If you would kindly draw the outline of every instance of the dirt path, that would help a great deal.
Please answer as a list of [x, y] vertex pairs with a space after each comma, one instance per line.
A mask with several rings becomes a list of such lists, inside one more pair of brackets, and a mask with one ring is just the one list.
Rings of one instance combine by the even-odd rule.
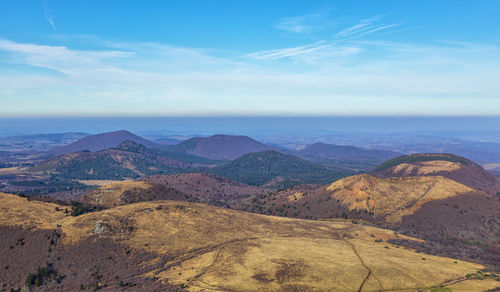
[[[341, 239], [348, 244], [351, 248], [353, 252], [359, 260], [361, 264], [368, 272], [368, 273], [360, 285], [358, 292], [361, 292], [365, 284], [372, 275], [373, 273], [371, 269], [367, 266], [363, 259], [359, 254], [356, 249], [355, 245], [346, 239], [345, 238], [343, 233]], [[379, 284], [380, 290], [381, 291], [383, 290], [380, 282], [375, 278], [378, 284]]]
[[[427, 289], [425, 290], [441, 287], [445, 287], [456, 283], [465, 281], [469, 280], [471, 280], [464, 277], [463, 277], [456, 279], [447, 281], [435, 286], [423, 287], [417, 287], [409, 288], [405, 288], [405, 290], [416, 289], [414, 290], [423, 289]], [[395, 289], [382, 290], [385, 292], [396, 291], [400, 291], [404, 289], [398, 288], [393, 288]]]

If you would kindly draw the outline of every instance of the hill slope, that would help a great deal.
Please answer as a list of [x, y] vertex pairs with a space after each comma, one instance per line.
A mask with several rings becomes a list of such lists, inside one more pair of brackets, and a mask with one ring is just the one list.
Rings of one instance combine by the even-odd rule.
[[136, 143], [144, 145], [147, 147], [152, 147], [159, 146], [155, 143], [135, 135], [129, 132], [124, 130], [94, 135], [87, 136], [80, 139], [79, 140], [68, 145], [56, 147], [48, 151], [49, 154], [56, 156], [76, 152], [84, 151], [88, 151], [95, 152], [107, 149], [116, 147], [125, 141], [132, 141]]
[[250, 197], [234, 208], [260, 213], [290, 217], [319, 219], [340, 217], [365, 220], [397, 229], [406, 234], [430, 240], [434, 243], [421, 247], [422, 249], [471, 260], [478, 260], [500, 269], [497, 238], [500, 227], [500, 198], [481, 192], [442, 176], [382, 178], [364, 174], [344, 178], [324, 187], [297, 186], [291, 189], [260, 196]]
[[266, 186], [278, 188], [282, 188], [305, 183], [326, 183], [339, 178], [352, 174], [353, 172], [345, 169], [333, 167], [329, 167], [303, 159], [293, 155], [284, 154], [276, 151], [266, 151], [262, 152], [247, 154], [239, 158], [227, 163], [208, 170], [211, 173], [237, 181], [251, 185], [260, 186], [267, 184]]
[[259, 142], [246, 136], [215, 135], [207, 138], [198, 137], [186, 140], [176, 145], [165, 147], [169, 151], [185, 153], [216, 160], [231, 160], [246, 154], [255, 152], [259, 152], [273, 149], [272, 147]]
[[461, 183], [472, 188], [486, 192], [493, 195], [500, 194], [500, 180], [477, 164], [469, 160], [462, 157], [450, 154], [415, 154], [411, 155], [401, 156], [390, 160], [383, 163], [373, 170], [373, 174], [380, 177], [424, 176], [443, 176]]
[[416, 241], [383, 229], [346, 222], [319, 222], [264, 216], [198, 204], [168, 201], [159, 201], [127, 205], [74, 217], [65, 217], [63, 213], [54, 211], [55, 215], [24, 223], [25, 219], [41, 211], [54, 210], [54, 204], [27, 201], [18, 197], [0, 194], [0, 228], [2, 232], [0, 261], [8, 265], [8, 269], [0, 269], [0, 280], [9, 287], [23, 286], [27, 274], [34, 272], [42, 289], [64, 291], [92, 288], [114, 290], [130, 288], [134, 290], [167, 291], [182, 287], [190, 291], [213, 290], [277, 291], [304, 291], [328, 289], [343, 291], [361, 291], [430, 289], [440, 286], [456, 285], [477, 290], [491, 289], [498, 286], [494, 279], [479, 281], [465, 276], [482, 269], [481, 265], [416, 252], [399, 248], [391, 244], [374, 242], [372, 235], [384, 241], [394, 238]]
[[186, 154], [169, 152], [160, 150], [147, 148], [143, 145], [130, 141], [125, 141], [117, 147], [96, 152], [78, 152], [55, 157], [36, 165], [30, 171], [35, 171], [58, 175], [59, 178], [78, 179], [113, 179], [136, 178], [152, 174], [182, 172], [189, 168], [215, 163], [207, 159]]
[[124, 181], [122, 182], [116, 182], [93, 190], [83, 196], [80, 200], [85, 203], [106, 207], [113, 207], [127, 204], [157, 200], [172, 200], [189, 201], [189, 197], [178, 191], [160, 184], [150, 183], [139, 181]]
[[177, 190], [191, 197], [193, 201], [205, 203], [218, 206], [223, 206], [232, 205], [248, 197], [259, 194], [267, 193], [270, 190], [234, 181], [211, 174], [203, 173], [187, 173], [185, 174], [161, 175], [153, 175], [142, 179], [143, 181], [160, 184]]
[[363, 170], [370, 170], [381, 163], [387, 160], [401, 155], [400, 153], [384, 150], [367, 150], [352, 146], [336, 145], [321, 143], [315, 143], [303, 149], [299, 150], [293, 152], [294, 154], [312, 161], [328, 164]]

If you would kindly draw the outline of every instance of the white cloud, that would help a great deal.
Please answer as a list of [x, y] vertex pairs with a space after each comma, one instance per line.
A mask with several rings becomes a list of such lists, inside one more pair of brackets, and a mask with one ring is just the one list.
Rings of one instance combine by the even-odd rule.
[[52, 14], [47, 5], [45, 1], [43, 1], [44, 9], [44, 16], [45, 18], [51, 26], [54, 31], [58, 30], [57, 29], [57, 28], [53, 19], [53, 18]]
[[256, 52], [245, 56], [259, 60], [274, 59], [273, 60], [305, 54], [319, 50], [327, 46], [324, 41], [319, 41], [321, 42], [316, 42], [312, 44], [296, 47], [281, 49], [269, 50]]
[[131, 52], [109, 50], [101, 51], [95, 51], [73, 50], [63, 46], [53, 46], [33, 44], [19, 43], [4, 39], [0, 39], [0, 50], [11, 52], [13, 61], [33, 66], [45, 68], [57, 71], [61, 73], [68, 74], [74, 73], [78, 71], [92, 69], [102, 66], [103, 62], [108, 59], [119, 58], [129, 56]]
[[500, 113], [500, 84], [497, 79], [500, 74], [500, 50], [492, 45], [448, 42], [426, 45], [373, 41], [318, 42], [298, 47], [258, 52], [242, 57], [234, 57], [228, 52], [178, 47], [165, 44], [137, 43], [99, 43], [102, 49], [84, 50], [61, 46], [20, 43], [0, 38], [0, 56], [11, 63], [47, 68], [64, 74], [51, 75], [20, 70], [12, 74], [3, 74], [0, 69], [0, 85], [1, 115], [20, 113], [70, 113], [189, 114], [250, 114], [254, 113], [267, 114], [401, 114], [405, 113], [420, 114], [485, 114]]
[[307, 14], [299, 16], [283, 18], [276, 22], [274, 26], [276, 28], [290, 33], [301, 34], [309, 34], [315, 31], [323, 29], [330, 25], [332, 22], [328, 19], [328, 15], [331, 9], [326, 9], [319, 12]]
[[339, 38], [344, 38], [349, 37], [353, 38], [359, 37], [370, 34], [375, 32], [384, 30], [395, 27], [400, 25], [400, 23], [390, 24], [377, 24], [376, 22], [384, 16], [378, 15], [380, 16], [375, 16], [367, 19], [363, 19], [356, 24], [346, 28], [337, 33], [336, 36]]

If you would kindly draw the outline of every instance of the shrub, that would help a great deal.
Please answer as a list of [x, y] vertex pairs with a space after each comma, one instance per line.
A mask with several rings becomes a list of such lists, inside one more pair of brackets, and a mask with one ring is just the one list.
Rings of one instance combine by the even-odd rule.
[[55, 278], [56, 274], [56, 272], [51, 264], [48, 263], [45, 267], [40, 267], [38, 268], [36, 273], [30, 273], [27, 277], [25, 282], [29, 287], [34, 286], [38, 287], [44, 284], [45, 281], [51, 278]]

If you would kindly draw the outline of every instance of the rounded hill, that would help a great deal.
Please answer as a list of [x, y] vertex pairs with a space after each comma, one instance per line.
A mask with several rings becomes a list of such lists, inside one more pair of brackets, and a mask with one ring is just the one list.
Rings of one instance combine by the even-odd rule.
[[380, 165], [373, 170], [372, 174], [379, 177], [393, 177], [416, 176], [443, 176], [449, 178], [472, 188], [486, 192], [493, 195], [500, 194], [500, 180], [477, 164], [472, 161], [457, 155], [449, 154], [415, 154], [411, 155], [400, 156], [385, 162]]
[[157, 200], [179, 200], [186, 201], [190, 200], [187, 196], [177, 190], [165, 186], [160, 184], [138, 181], [124, 181], [120, 182], [116, 182], [96, 189], [85, 195], [81, 199], [82, 202], [105, 207], [113, 207], [127, 204]]

